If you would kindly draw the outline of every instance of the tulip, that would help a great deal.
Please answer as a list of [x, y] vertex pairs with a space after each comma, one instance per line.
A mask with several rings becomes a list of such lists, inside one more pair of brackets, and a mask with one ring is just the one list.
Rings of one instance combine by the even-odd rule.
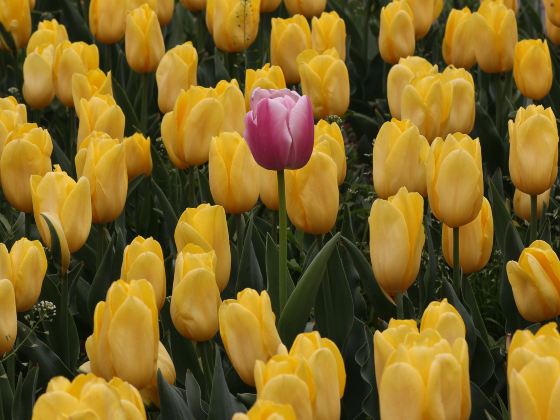
[[8, 33], [10, 33], [13, 38], [16, 48], [23, 48], [27, 45], [31, 32], [31, 28], [32, 24], [31, 19], [30, 6], [28, 1], [14, 0], [6, 0], [2, 2], [2, 9], [0, 13], [0, 23]]
[[89, 71], [85, 74], [77, 73], [72, 76], [72, 90], [73, 102], [76, 107], [76, 112], [79, 116], [80, 105], [82, 98], [88, 100], [97, 95], [104, 95], [113, 96], [111, 71], [106, 74], [98, 68]]
[[195, 12], [201, 11], [205, 9], [206, 7], [207, 0], [180, 0], [181, 4], [190, 11]]
[[387, 97], [389, 106], [391, 113], [394, 118], [401, 119], [401, 101], [404, 88], [415, 78], [421, 78], [424, 76], [437, 74], [438, 70], [437, 65], [433, 65], [422, 57], [412, 56], [405, 58], [401, 58], [398, 63], [392, 67], [388, 74], [387, 81]]
[[243, 93], [240, 89], [237, 80], [234, 79], [229, 82], [223, 80], [218, 83], [214, 89], [216, 97], [224, 109], [224, 120], [220, 132], [226, 131], [235, 132], [241, 135], [243, 135], [245, 131], [245, 103]]
[[0, 98], [0, 157], [2, 153], [4, 143], [10, 132], [20, 125], [27, 122], [27, 111], [24, 104], [18, 104], [17, 100], [12, 96]]
[[150, 139], [149, 137], [145, 137], [140, 133], [136, 133], [131, 136], [124, 138], [123, 141], [125, 151], [127, 172], [128, 180], [130, 181], [140, 175], [151, 176], [153, 165], [151, 153]]
[[50, 45], [38, 47], [25, 58], [23, 69], [23, 76], [24, 80], [23, 89], [23, 95], [27, 104], [36, 109], [43, 109], [51, 103], [55, 95], [53, 76], [54, 47]]
[[408, 192], [406, 188], [402, 187], [395, 196], [390, 196], [388, 200], [378, 199], [374, 201], [368, 221], [370, 229], [370, 253], [372, 266], [375, 278], [384, 291], [393, 297], [407, 290], [415, 280], [418, 274], [423, 246], [425, 241], [425, 236], [423, 222], [423, 209], [424, 201], [421, 195], [415, 192]]
[[215, 44], [218, 49], [229, 53], [245, 51], [255, 40], [258, 33], [260, 14], [260, 0], [212, 0], [207, 3], [206, 13], [207, 13], [206, 21]]
[[127, 10], [126, 1], [100, 0], [91, 0], [89, 8], [89, 27], [92, 34], [99, 42], [106, 44], [114, 44], [118, 42], [124, 37], [125, 31], [125, 25]]
[[437, 19], [441, 12], [443, 7], [443, 0], [407, 0], [413, 13], [413, 19], [416, 39], [424, 38], [429, 31], [433, 22]]
[[311, 34], [311, 30], [307, 21], [303, 15], [296, 15], [288, 19], [272, 18], [272, 26], [270, 38], [270, 49], [271, 65], [281, 66], [287, 84], [297, 84], [300, 80], [300, 76], [296, 59], [301, 52], [312, 47]]
[[107, 223], [115, 220], [123, 212], [128, 190], [128, 183], [126, 161], [124, 145], [117, 140], [104, 133], [94, 131], [84, 139], [75, 157], [76, 170], [78, 177], [86, 176], [91, 186], [92, 219], [94, 223]]
[[373, 150], [373, 181], [376, 194], [381, 198], [385, 199], [397, 193], [401, 187], [406, 187], [409, 192], [417, 192], [423, 196], [427, 196], [426, 175], [426, 165], [430, 149], [429, 144], [425, 137], [420, 134], [417, 127], [408, 120], [401, 121], [394, 118], [392, 120], [384, 123], [381, 127], [375, 140]]
[[474, 41], [476, 34], [471, 11], [467, 6], [462, 9], [452, 9], [447, 20], [442, 46], [442, 52], [445, 62], [449, 65], [469, 69], [476, 64], [476, 57], [475, 53], [476, 45]]
[[0, 354], [2, 356], [13, 348], [17, 334], [17, 318], [15, 294], [13, 286], [10, 279], [0, 278]]
[[[531, 204], [530, 202], [531, 196], [522, 192], [516, 188], [514, 195], [513, 202], [513, 207], [515, 215], [520, 218], [526, 221], [530, 222], [531, 218]], [[542, 213], [543, 209], [548, 208], [550, 199], [550, 189], [537, 196], [537, 212], [536, 217], [540, 220]]]
[[124, 250], [123, 259], [121, 270], [121, 279], [129, 283], [133, 280], [145, 279], [152, 285], [154, 292], [158, 310], [161, 310], [165, 301], [166, 293], [166, 279], [163, 253], [160, 243], [150, 237], [146, 239], [141, 236], [137, 236]]
[[156, 13], [146, 4], [143, 5], [129, 12], [126, 19], [125, 40], [125, 49], [127, 62], [132, 69], [138, 73], [151, 73], [155, 72], [162, 57], [165, 51], [165, 47], [163, 37]]
[[514, 59], [514, 50], [518, 39], [517, 28], [517, 24], [514, 12], [501, 2], [497, 2], [484, 0], [477, 12], [474, 13], [472, 19], [473, 30], [476, 35], [474, 40], [476, 47], [476, 58], [480, 68], [485, 72], [490, 73], [497, 73], [510, 71], [513, 67]]
[[301, 168], [309, 161], [313, 148], [314, 126], [311, 103], [307, 96], [301, 96], [296, 92], [285, 89], [281, 90], [273, 90], [255, 89], [251, 99], [251, 110], [247, 114], [245, 120], [246, 129], [245, 138], [257, 163], [264, 168], [272, 170], [297, 169]]
[[337, 179], [338, 185], [342, 185], [346, 176], [346, 171], [347, 167], [346, 162], [346, 153], [344, 139], [340, 128], [336, 122], [330, 124], [324, 120], [320, 120], [315, 127], [314, 138], [314, 149], [325, 153], [331, 157], [337, 166]]
[[[176, 370], [171, 357], [162, 343], [159, 341], [158, 351], [157, 370], [161, 371], [163, 377], [168, 384], [173, 385], [176, 379]], [[159, 397], [157, 376], [154, 376], [152, 382], [146, 387], [141, 389], [140, 392], [145, 405], [151, 405], [153, 404], [159, 407], [160, 401]]]
[[51, 247], [51, 238], [50, 231], [45, 219], [49, 220], [56, 231], [62, 254], [62, 267], [68, 267], [70, 253], [78, 250], [85, 244], [90, 232], [92, 216], [90, 193], [90, 184], [87, 178], [82, 177], [76, 182], [57, 166], [54, 172], [49, 172], [42, 177], [37, 175], [31, 176], [30, 180], [34, 218], [43, 242], [47, 247]]
[[75, 73], [86, 74], [88, 71], [99, 67], [99, 53], [96, 45], [89, 45], [83, 42], [77, 42], [71, 43], [68, 41], [63, 41], [56, 47], [55, 52], [53, 68], [53, 77], [56, 97], [64, 104], [69, 107], [74, 106], [72, 92], [72, 78]]
[[166, 26], [172, 21], [175, 4], [175, 0], [158, 0], [156, 10], [158, 18], [160, 25]]
[[442, 72], [441, 77], [443, 99], [442, 116], [440, 128], [441, 136], [445, 136], [452, 133], [459, 132], [468, 134], [472, 131], [474, 127], [476, 108], [474, 80], [472, 76], [466, 69], [449, 66]]
[[468, 135], [458, 133], [448, 135], [446, 139], [438, 138], [432, 143], [427, 163], [427, 186], [429, 200], [432, 212], [440, 221], [453, 228], [465, 225], [471, 222], [479, 215], [483, 200], [483, 181], [482, 164], [480, 143], [478, 139], [473, 140]]
[[527, 97], [535, 100], [539, 100], [543, 98], [549, 93], [552, 86], [552, 65], [551, 58], [547, 42], [542, 40], [524, 40], [517, 43], [514, 55], [514, 77], [516, 85], [522, 94]]
[[269, 170], [264, 168], [260, 168], [261, 171], [259, 179], [260, 179], [260, 192], [259, 196], [264, 205], [269, 209], [274, 211], [278, 211], [279, 207], [278, 186], [277, 175], [276, 171]]
[[425, 136], [430, 143], [442, 132], [443, 119], [449, 114], [446, 112], [444, 98], [448, 97], [444, 91], [443, 78], [438, 74], [433, 75], [429, 75], [413, 79], [410, 84], [407, 84], [402, 91], [401, 104], [401, 119], [407, 119], [417, 126], [421, 134]]
[[257, 400], [250, 410], [246, 414], [242, 413], [236, 413], [231, 420], [296, 420], [296, 416], [294, 410], [291, 405], [285, 404], [280, 404], [265, 400]]
[[266, 89], [270, 90], [275, 89], [286, 89], [286, 84], [282, 70], [279, 66], [271, 66], [267, 62], [262, 68], [257, 70], [251, 69], [246, 69], [245, 90], [245, 98], [246, 110], [250, 111], [250, 101], [252, 94], [256, 88]]
[[[245, 289], [237, 294], [237, 299], [229, 299], [224, 301], [219, 308], [219, 324], [220, 334], [227, 354], [235, 369], [243, 381], [250, 386], [260, 382], [256, 372], [253, 376], [256, 361], [265, 362], [280, 351], [283, 347], [275, 325], [275, 316], [272, 311], [270, 298], [266, 291], [262, 291], [260, 295], [254, 289]], [[259, 393], [259, 398], [266, 396]]]
[[218, 205], [212, 206], [208, 204], [202, 204], [195, 208], [187, 208], [180, 218], [176, 228], [174, 236], [177, 250], [182, 250], [187, 244], [191, 243], [200, 247], [206, 252], [214, 250], [217, 258], [216, 273], [216, 280], [219, 290], [223, 292], [229, 281], [231, 266], [231, 253], [230, 249], [228, 228], [224, 208]]
[[258, 200], [260, 187], [259, 182], [259, 168], [255, 161], [245, 140], [238, 134], [234, 132], [224, 132], [213, 138], [210, 145], [208, 170], [209, 176], [210, 190], [215, 203], [223, 206], [227, 214], [238, 214], [251, 210]]
[[294, 15], [299, 14], [303, 15], [308, 18], [320, 15], [325, 9], [327, 1], [325, 0], [284, 0], [284, 4], [290, 15]]
[[149, 386], [156, 375], [156, 368], [158, 357], [159, 335], [158, 314], [153, 287], [147, 280], [133, 280], [129, 283], [123, 280], [119, 280], [113, 283], [107, 293], [107, 299], [98, 303], [95, 309], [93, 334], [86, 340], [86, 351], [91, 364], [92, 372], [108, 380], [117, 376], [139, 389]]
[[534, 195], [539, 195], [551, 188], [557, 178], [558, 149], [559, 135], [555, 116], [551, 108], [546, 109], [542, 106], [531, 105], [526, 108], [519, 108], [514, 121], [508, 123], [510, 144], [509, 161], [509, 168], [512, 181], [516, 188], [527, 194]]
[[43, 175], [51, 169], [51, 157], [53, 146], [51, 138], [47, 130], [40, 128], [34, 123], [26, 123], [21, 125], [9, 134], [5, 141], [0, 160], [0, 176], [3, 193], [7, 201], [19, 211], [29, 213], [33, 210], [31, 191], [29, 181], [31, 175]]
[[560, 3], [556, 0], [552, 0], [548, 1], [543, 1], [544, 6], [546, 13], [547, 20], [552, 24], [556, 26], [560, 26]]
[[77, 138], [78, 148], [80, 147], [86, 137], [90, 135], [94, 131], [106, 133], [111, 137], [117, 139], [122, 139], [124, 135], [125, 123], [125, 115], [112, 96], [106, 95], [96, 95], [88, 99], [82, 98], [79, 104], [77, 102], [75, 106], [79, 106], [77, 114], [79, 118], [79, 125]]
[[27, 46], [26, 52], [28, 56], [37, 49], [40, 48], [45, 48], [50, 45], [54, 48], [61, 43], [68, 40], [68, 35], [65, 26], [59, 23], [55, 18], [51, 20], [44, 20], [39, 23], [36, 31], [32, 33]]
[[413, 11], [406, 0], [394, 0], [382, 8], [380, 18], [379, 47], [380, 54], [384, 61], [395, 65], [401, 59], [413, 55], [415, 50], [414, 19]]
[[547, 15], [545, 18], [546, 32], [546, 34], [548, 38], [552, 43], [556, 45], [560, 45], [560, 26], [558, 26], [554, 25], [549, 19]]
[[260, 3], [260, 12], [263, 13], [267, 13], [274, 12], [279, 6], [281, 2], [281, 0], [261, 0]]
[[560, 295], [559, 291], [560, 283], [560, 261], [556, 253], [549, 244], [538, 239], [522, 251], [518, 261], [509, 261], [506, 266], [508, 279], [511, 285], [516, 305], [523, 318], [532, 322], [541, 322], [560, 315]]
[[309, 96], [311, 100], [313, 108], [314, 116], [318, 119], [331, 115], [337, 115], [341, 116], [348, 110], [350, 99], [350, 86], [348, 70], [343, 60], [341, 60], [335, 49], [330, 49], [321, 54], [318, 53], [314, 50], [307, 50], [301, 53], [297, 58], [298, 66], [301, 78], [302, 94]]
[[[518, 9], [518, 5], [517, 0], [489, 0], [492, 1], [497, 2], [501, 2], [508, 8], [512, 10], [516, 13], [517, 13]], [[481, 4], [483, 1], [485, 0], [481, 0]]]
[[465, 339], [466, 333], [466, 329], [465, 324], [461, 316], [455, 307], [448, 303], [447, 299], [444, 299], [440, 302], [436, 301], [431, 302], [425, 310], [422, 316], [420, 329], [423, 331], [429, 328], [436, 330], [440, 334], [442, 338], [448, 341], [452, 347], [457, 339]]
[[[483, 198], [482, 207], [477, 217], [471, 222], [465, 225], [459, 227], [459, 263], [463, 273], [468, 274], [482, 270], [488, 262], [492, 253], [494, 229], [493, 224], [492, 210], [487, 199]], [[453, 268], [453, 229], [444, 224], [442, 227], [442, 246], [444, 258], [449, 266]]]
[[187, 244], [177, 256], [170, 310], [171, 318], [176, 329], [185, 337], [190, 340], [199, 341], [211, 340], [218, 331], [218, 312], [221, 302], [220, 291], [216, 282], [216, 274], [217, 260], [216, 253], [212, 250], [205, 252], [199, 245]]
[[166, 52], [159, 64], [156, 73], [156, 80], [158, 88], [158, 105], [161, 112], [166, 113], [172, 111], [178, 96], [182, 90], [188, 90], [189, 87], [197, 85], [197, 77], [198, 55], [191, 41], [175, 47]]
[[313, 17], [312, 22], [312, 48], [320, 53], [332, 48], [335, 48], [340, 58], [344, 61], [346, 57], [346, 28], [344, 20], [340, 18], [336, 11], [329, 12], [331, 13], [323, 12], [320, 17], [321, 18]]

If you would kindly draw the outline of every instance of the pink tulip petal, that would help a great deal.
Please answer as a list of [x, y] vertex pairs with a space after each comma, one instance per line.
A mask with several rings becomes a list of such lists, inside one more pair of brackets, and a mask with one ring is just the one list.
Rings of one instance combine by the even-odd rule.
[[268, 89], [256, 88], [252, 93], [250, 102], [251, 104], [251, 109], [255, 110], [258, 104], [261, 100], [266, 98], [271, 99], [288, 97], [292, 99], [295, 104], [301, 96], [296, 92], [285, 89]]
[[298, 169], [304, 166], [309, 160], [313, 151], [314, 139], [314, 121], [311, 103], [307, 96], [302, 96], [291, 110], [289, 115], [288, 124], [288, 128], [290, 132], [292, 140], [291, 148], [287, 166], [290, 169]]

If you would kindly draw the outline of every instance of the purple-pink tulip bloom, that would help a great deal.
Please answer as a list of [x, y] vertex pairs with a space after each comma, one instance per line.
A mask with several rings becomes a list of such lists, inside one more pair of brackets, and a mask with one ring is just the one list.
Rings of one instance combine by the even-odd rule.
[[314, 120], [311, 102], [307, 96], [300, 96], [297, 92], [286, 89], [278, 90], [269, 90], [257, 88], [253, 93], [251, 99], [251, 109], [245, 117], [246, 130], [245, 137], [254, 158], [259, 165], [270, 170], [298, 169], [304, 166], [309, 160], [312, 153], [314, 141]]

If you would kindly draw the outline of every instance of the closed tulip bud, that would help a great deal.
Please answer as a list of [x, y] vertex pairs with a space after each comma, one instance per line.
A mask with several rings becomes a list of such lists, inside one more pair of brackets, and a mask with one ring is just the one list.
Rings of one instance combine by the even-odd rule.
[[560, 262], [558, 256], [549, 244], [538, 239], [522, 251], [518, 261], [509, 261], [506, 266], [508, 279], [511, 285], [516, 305], [521, 315], [527, 320], [533, 322], [539, 322], [554, 318], [560, 314], [560, 294], [556, 286], [560, 283], [560, 277], [558, 273], [560, 269]]
[[218, 83], [214, 89], [216, 97], [224, 109], [224, 120], [220, 132], [226, 131], [235, 132], [241, 135], [243, 135], [245, 131], [245, 102], [243, 94], [239, 87], [237, 80], [233, 79], [230, 82], [223, 80]]
[[471, 132], [474, 127], [476, 109], [475, 90], [473, 78], [469, 71], [462, 68], [456, 68], [450, 65], [442, 72], [441, 77], [443, 100], [442, 115], [440, 131], [442, 136], [458, 132], [467, 134]]
[[[506, 7], [512, 10], [516, 13], [517, 13], [518, 9], [518, 5], [517, 0], [488, 0], [490, 1], [499, 2], [503, 3]], [[484, 0], [479, 1], [482, 3]]]
[[150, 139], [149, 137], [145, 137], [140, 133], [136, 133], [131, 136], [124, 138], [123, 142], [125, 151], [128, 180], [130, 181], [140, 175], [151, 176], [153, 165], [151, 153]]
[[153, 287], [157, 306], [159, 311], [163, 306], [166, 295], [166, 279], [163, 253], [160, 243], [150, 237], [146, 239], [141, 236], [137, 236], [124, 250], [123, 259], [121, 270], [121, 279], [129, 283], [133, 280], [146, 279]]
[[[528, 194], [526, 194], [516, 188], [514, 195], [513, 202], [513, 209], [516, 216], [524, 220], [529, 222], [531, 219], [531, 202], [530, 204], [531, 196]], [[550, 199], [550, 189], [537, 196], [537, 218], [541, 217], [543, 209], [548, 208]]]
[[272, 18], [272, 26], [270, 38], [270, 50], [271, 64], [280, 66], [284, 74], [286, 83], [291, 84], [297, 84], [300, 80], [300, 76], [296, 59], [301, 52], [312, 47], [311, 34], [311, 30], [308, 22], [303, 15], [296, 15], [288, 19]]
[[166, 26], [172, 21], [175, 4], [175, 0], [158, 0], [156, 10], [159, 22], [162, 26]]
[[123, 211], [127, 195], [128, 187], [126, 160], [124, 145], [117, 140], [104, 133], [94, 131], [82, 142], [75, 158], [76, 169], [78, 178], [84, 176], [88, 179], [91, 186], [92, 219], [94, 223], [107, 223], [115, 220]]
[[53, 146], [51, 138], [47, 130], [40, 128], [34, 123], [25, 123], [16, 128], [5, 140], [0, 159], [0, 176], [3, 193], [7, 201], [14, 207], [20, 211], [30, 213], [33, 208], [29, 178], [33, 175], [43, 175], [51, 169], [51, 157]]
[[91, 0], [89, 8], [89, 28], [95, 39], [105, 44], [113, 44], [119, 42], [124, 37], [127, 8], [126, 1], [98, 0]]
[[450, 345], [453, 345], [457, 339], [465, 339], [466, 333], [466, 329], [465, 324], [461, 316], [455, 307], [448, 303], [447, 299], [443, 299], [441, 302], [437, 301], [431, 302], [425, 310], [422, 316], [420, 329], [423, 331], [429, 328], [436, 330], [440, 334], [442, 338], [448, 341]]
[[190, 340], [199, 341], [211, 340], [218, 331], [218, 312], [221, 302], [220, 291], [216, 282], [215, 270], [217, 265], [216, 253], [212, 250], [205, 252], [199, 245], [187, 244], [177, 256], [170, 310], [171, 318], [176, 329], [185, 337]]
[[430, 205], [432, 212], [440, 221], [453, 228], [465, 225], [472, 221], [479, 215], [483, 200], [483, 181], [482, 164], [480, 143], [478, 139], [473, 140], [467, 135], [458, 133], [448, 135], [446, 139], [438, 138], [432, 143], [427, 163], [427, 186]]
[[161, 59], [165, 52], [165, 47], [163, 37], [156, 13], [146, 4], [143, 5], [129, 12], [126, 19], [125, 40], [126, 59], [130, 67], [137, 73], [151, 73], [155, 72]]
[[23, 89], [23, 95], [27, 104], [36, 109], [43, 109], [51, 103], [55, 96], [53, 76], [54, 47], [51, 45], [38, 47], [32, 52], [26, 56], [23, 67], [23, 76], [24, 80]]
[[260, 3], [260, 12], [263, 13], [267, 13], [274, 12], [279, 6], [281, 2], [281, 0], [261, 0]]
[[515, 46], [514, 67], [513, 71], [515, 82], [517, 87], [524, 96], [535, 100], [539, 100], [543, 98], [549, 93], [552, 86], [553, 73], [550, 53], [547, 42], [542, 40], [522, 40]]
[[237, 132], [223, 132], [218, 136], [213, 138], [210, 145], [209, 158], [209, 180], [211, 193], [215, 203], [223, 206], [227, 214], [238, 214], [251, 210], [257, 202], [259, 195], [259, 168], [254, 159], [246, 142]]
[[25, 104], [18, 104], [17, 100], [12, 96], [0, 98], [0, 157], [2, 152], [4, 143], [10, 132], [20, 125], [27, 122], [27, 112]]
[[392, 120], [384, 123], [381, 127], [375, 140], [373, 150], [373, 181], [376, 194], [381, 198], [385, 199], [396, 194], [401, 187], [406, 187], [409, 192], [417, 192], [423, 196], [427, 196], [426, 175], [426, 165], [430, 149], [429, 144], [425, 137], [420, 134], [417, 127], [408, 120], [401, 121], [394, 118]]
[[71, 43], [68, 41], [63, 41], [56, 47], [53, 68], [53, 75], [56, 97], [65, 105], [72, 108], [74, 105], [72, 93], [72, 78], [75, 73], [86, 74], [90, 70], [95, 69], [99, 67], [99, 53], [96, 45], [89, 45], [83, 42], [77, 42]]
[[68, 40], [68, 35], [65, 26], [59, 23], [55, 18], [51, 20], [44, 20], [39, 23], [36, 31], [32, 33], [28, 43], [26, 51], [27, 55], [31, 54], [35, 50], [40, 47], [44, 48], [50, 45], [54, 48], [61, 43]]
[[218, 205], [212, 206], [208, 204], [202, 204], [195, 208], [187, 208], [180, 218], [176, 228], [174, 237], [177, 250], [181, 250], [188, 244], [192, 244], [197, 245], [207, 252], [214, 250], [217, 258], [216, 273], [216, 281], [220, 290], [223, 291], [227, 285], [229, 281], [231, 266], [231, 254], [226, 216], [223, 207]]
[[490, 73], [497, 73], [510, 71], [513, 67], [514, 59], [514, 50], [518, 39], [517, 24], [514, 11], [510, 9], [501, 2], [496, 2], [489, 0], [484, 0], [478, 10], [473, 14], [472, 21], [474, 28], [476, 48], [476, 58], [480, 68], [485, 72]]
[[475, 29], [473, 22], [471, 10], [466, 6], [462, 9], [452, 9], [447, 20], [442, 46], [442, 52], [445, 62], [449, 65], [469, 69], [476, 64], [476, 57], [475, 53], [476, 45], [474, 40], [476, 36]]
[[435, 21], [441, 12], [443, 5], [443, 1], [439, 0], [407, 0], [413, 13], [413, 19], [416, 39], [424, 38], [429, 31], [433, 22]]
[[340, 58], [344, 61], [346, 57], [346, 28], [344, 20], [340, 18], [336, 11], [329, 12], [331, 13], [323, 12], [320, 17], [321, 18], [313, 17], [312, 22], [312, 48], [321, 53], [329, 49], [334, 48], [338, 53]]
[[111, 71], [106, 74], [101, 70], [97, 68], [89, 71], [85, 74], [77, 73], [72, 76], [72, 89], [73, 101], [76, 107], [76, 111], [79, 116], [81, 100], [82, 98], [88, 100], [97, 95], [104, 95], [113, 96]]
[[178, 96], [182, 90], [188, 90], [190, 86], [197, 86], [197, 77], [198, 55], [196, 50], [190, 41], [171, 49], [165, 53], [158, 66], [156, 73], [156, 80], [158, 88], [158, 105], [161, 112], [166, 113], [172, 111]]
[[[492, 210], [487, 199], [483, 198], [482, 207], [477, 217], [471, 222], [465, 225], [459, 226], [459, 263], [462, 270], [465, 274], [468, 274], [482, 270], [486, 265], [491, 257], [493, 244], [493, 238], [494, 232]], [[453, 267], [454, 263], [453, 258], [453, 229], [444, 224], [442, 225], [442, 246], [444, 258], [449, 266]]]
[[207, 0], [180, 0], [181, 3], [184, 7], [193, 12], [201, 11], [205, 9], [206, 8]]
[[560, 26], [560, 2], [559, 4], [557, 0], [552, 0], [550, 1], [545, 1], [543, 2], [546, 13], [546, 17], [552, 24], [556, 26]]
[[298, 66], [301, 78], [302, 93], [310, 97], [312, 104], [314, 116], [318, 119], [331, 115], [337, 115], [342, 116], [348, 109], [350, 101], [350, 86], [348, 70], [344, 61], [340, 59], [335, 49], [330, 49], [320, 54], [314, 50], [307, 50], [301, 53], [297, 58]]
[[[165, 347], [161, 342], [159, 342], [158, 349], [157, 370], [161, 371], [163, 378], [168, 384], [173, 385], [176, 379], [176, 370], [172, 359]], [[157, 376], [154, 376], [153, 380], [148, 386], [141, 389], [140, 392], [145, 405], [154, 405], [159, 407], [160, 403], [158, 388], [158, 383]]]
[[251, 408], [246, 414], [242, 413], [236, 413], [231, 420], [296, 420], [296, 416], [293, 408], [287, 404], [280, 404], [265, 400], [257, 400]]
[[314, 16], [319, 16], [325, 9], [327, 1], [325, 0], [284, 0], [284, 4], [290, 15], [294, 15], [299, 14], [303, 15], [308, 18], [312, 18]]
[[262, 291], [260, 295], [254, 289], [245, 289], [237, 294], [237, 299], [229, 299], [223, 302], [219, 309], [219, 327], [222, 340], [228, 356], [238, 374], [245, 383], [251, 385], [258, 384], [257, 372], [253, 373], [257, 361], [265, 362], [280, 351], [283, 347], [275, 325], [275, 316], [272, 310], [270, 299], [266, 291]]
[[559, 135], [555, 116], [551, 108], [546, 109], [542, 106], [531, 105], [526, 108], [519, 108], [514, 121], [508, 123], [510, 144], [509, 161], [509, 168], [512, 181], [516, 188], [527, 194], [538, 195], [551, 188], [556, 179], [558, 170], [558, 149]]
[[275, 171], [266, 169], [261, 167], [260, 180], [260, 198], [264, 205], [269, 209], [274, 211], [278, 211], [279, 207], [278, 189], [277, 172]]
[[260, 4], [261, 0], [213, 0], [207, 2], [207, 25], [217, 48], [226, 52], [241, 52], [247, 49], [255, 40], [258, 32], [260, 17]]
[[347, 167], [346, 160], [346, 153], [344, 139], [340, 128], [336, 122], [330, 124], [324, 120], [320, 120], [315, 127], [314, 138], [314, 149], [322, 152], [330, 156], [337, 166], [337, 179], [338, 185], [342, 185], [346, 176], [346, 171]]
[[394, 0], [382, 8], [380, 18], [379, 47], [380, 54], [384, 61], [395, 65], [401, 59], [413, 55], [415, 50], [414, 17], [413, 12], [406, 0]]
[[427, 75], [433, 75], [438, 73], [438, 69], [437, 65], [433, 65], [424, 58], [415, 56], [411, 56], [406, 58], [401, 58], [398, 63], [392, 67], [388, 74], [387, 83], [387, 98], [391, 114], [394, 118], [401, 119], [401, 112], [402, 94], [406, 86], [415, 78], [421, 78]]
[[0, 355], [3, 355], [13, 348], [17, 335], [17, 318], [15, 294], [13, 286], [10, 279], [0, 278]]
[[415, 192], [408, 192], [406, 188], [402, 187], [395, 196], [391, 196], [388, 200], [378, 199], [374, 201], [369, 218], [370, 238], [370, 253], [372, 266], [375, 278], [383, 290], [391, 296], [405, 292], [415, 280], [418, 274], [425, 237], [423, 222], [423, 211], [424, 201], [421, 195]]
[[79, 118], [79, 125], [77, 139], [79, 149], [85, 138], [95, 131], [106, 133], [111, 137], [117, 139], [122, 139], [124, 135], [125, 121], [124, 113], [116, 103], [113, 97], [108, 95], [96, 95], [88, 99], [82, 98], [80, 102], [77, 114]]
[[560, 45], [560, 26], [557, 26], [552, 23], [548, 17], [547, 15], [545, 18], [546, 32], [546, 34], [548, 38], [552, 43], [556, 45]]
[[31, 34], [31, 25], [32, 27], [31, 16], [29, 1], [8, 0], [2, 1], [2, 7], [0, 13], [0, 23], [13, 38], [16, 48], [24, 48], [27, 44]]
[[245, 98], [246, 110], [250, 111], [250, 101], [253, 91], [257, 88], [272, 90], [273, 89], [286, 89], [286, 84], [282, 70], [279, 66], [271, 66], [267, 62], [262, 68], [257, 70], [251, 69], [246, 69], [245, 90]]

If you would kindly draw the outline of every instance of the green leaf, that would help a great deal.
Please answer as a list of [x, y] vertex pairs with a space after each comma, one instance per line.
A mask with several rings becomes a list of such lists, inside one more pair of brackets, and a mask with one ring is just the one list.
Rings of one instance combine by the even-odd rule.
[[253, 236], [254, 224], [253, 217], [250, 217], [249, 223], [245, 231], [242, 251], [238, 269], [236, 287], [236, 291], [238, 292], [246, 288], [251, 288], [260, 292], [264, 287], [264, 283], [260, 267], [255, 252], [253, 244]]
[[463, 280], [463, 298], [465, 303], [468, 307], [472, 316], [475, 327], [476, 327], [485, 343], [488, 344], [489, 342], [488, 333], [482, 316], [469, 280], [465, 277]]
[[501, 414], [499, 409], [489, 400], [485, 392], [481, 390], [479, 386], [475, 383], [471, 381], [471, 395], [472, 403], [471, 418], [476, 419], [485, 419], [486, 412], [495, 418], [501, 418]]
[[86, 22], [79, 12], [75, 3], [70, 0], [63, 0], [58, 3], [63, 12], [68, 30], [70, 37], [73, 41], [83, 41], [87, 43], [91, 43], [94, 41], [88, 26]]
[[471, 359], [470, 368], [470, 379], [480, 386], [486, 384], [493, 374], [495, 367], [494, 360], [490, 351], [487, 345], [481, 337], [478, 331], [476, 332], [477, 338], [474, 349], [468, 348], [471, 353], [470, 361]]
[[193, 414], [196, 420], [206, 420], [208, 414], [203, 410], [202, 406], [201, 389], [192, 372], [187, 371], [185, 381], [185, 389], [187, 404], [189, 408]]
[[49, 218], [46, 214], [40, 214], [47, 224], [50, 233], [51, 243], [50, 249], [54, 263], [59, 272], [62, 265], [62, 251], [58, 234], [54, 226]]
[[35, 400], [36, 390], [38, 375], [38, 367], [33, 367], [28, 372], [23, 380], [18, 380], [14, 397], [14, 401], [12, 407], [12, 419], [25, 420], [32, 420], [32, 412]]
[[[278, 280], [279, 270], [278, 263], [279, 247], [268, 233], [267, 235], [266, 240], [266, 265], [267, 287], [268, 294], [270, 295], [273, 312], [278, 315], [280, 314], [279, 305], [279, 299]], [[295, 287], [288, 269], [287, 276], [288, 297], [291, 295]]]
[[215, 359], [212, 383], [212, 390], [209, 407], [208, 420], [220, 420], [231, 419], [234, 414], [238, 412], [243, 412], [244, 408], [241, 404], [237, 403], [229, 391], [224, 374], [219, 349], [215, 346]]
[[[111, 239], [104, 253], [91, 285], [90, 292], [88, 298], [88, 307], [91, 319], [93, 316], [98, 302], [105, 300], [107, 292], [111, 284], [117, 278], [113, 278], [111, 273], [115, 264], [120, 265], [120, 261], [116, 261], [115, 254], [113, 247], [117, 236], [115, 232], [111, 237]], [[100, 225], [98, 228], [102, 228]]]
[[152, 177], [152, 184], [162, 211], [163, 211], [164, 217], [167, 222], [171, 226], [176, 226], [178, 222], [178, 217], [173, 207], [169, 201], [166, 195], [154, 179]]
[[6, 420], [11, 419], [11, 415], [10, 408], [13, 403], [13, 393], [8, 376], [6, 372], [2, 363], [0, 363], [0, 419]]
[[183, 398], [179, 389], [174, 386], [167, 383], [160, 370], [158, 370], [157, 377], [159, 397], [160, 399], [160, 414], [159, 419], [164, 420], [175, 420], [179, 419], [196, 420]]
[[[510, 212], [508, 210], [503, 198], [503, 194], [501, 173], [499, 170], [493, 178], [488, 178], [489, 192], [489, 200], [491, 204], [496, 242], [497, 246], [503, 251], [505, 250], [505, 237], [508, 226], [512, 226], [512, 221]], [[496, 185], [497, 181], [500, 184]]]

